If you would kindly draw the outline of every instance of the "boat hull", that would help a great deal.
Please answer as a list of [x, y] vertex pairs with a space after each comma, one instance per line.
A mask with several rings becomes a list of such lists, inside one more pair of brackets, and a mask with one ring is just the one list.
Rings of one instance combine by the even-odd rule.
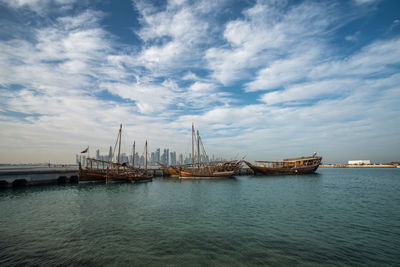
[[177, 167], [171, 166], [165, 166], [165, 165], [158, 162], [157, 162], [161, 167], [167, 171], [170, 176], [174, 177], [178, 177], [179, 175], [179, 169]]
[[179, 176], [179, 170], [175, 169], [177, 168], [170, 167], [166, 167], [165, 169], [168, 173], [169, 175], [174, 177], [175, 176]]
[[79, 166], [78, 179], [80, 181], [92, 181], [96, 182], [119, 181], [124, 181], [137, 182], [152, 181], [152, 176], [148, 174], [139, 172], [128, 171], [124, 172], [120, 172], [118, 173], [105, 170], [97, 169], [84, 169]]
[[79, 170], [78, 177], [79, 181], [95, 181], [99, 182], [106, 181], [106, 173], [102, 171], [90, 171], [79, 168]]
[[[321, 162], [321, 157], [317, 158], [311, 158], [311, 160], [304, 160], [304, 158], [300, 158], [297, 162], [307, 162], [301, 165], [299, 164], [294, 164], [293, 161], [284, 161], [278, 162], [281, 164], [276, 164], [273, 162], [276, 166], [260, 166], [254, 165], [246, 161], [243, 162], [247, 165], [252, 169], [255, 174], [267, 174], [265, 175], [274, 174], [307, 174], [314, 173], [318, 168]], [[312, 162], [314, 164], [308, 164]]]
[[210, 178], [228, 178], [233, 176], [235, 172], [234, 171], [214, 172], [213, 173], [209, 172], [202, 172], [194, 170], [192, 171], [180, 171], [180, 178], [189, 178], [193, 179]]
[[277, 168], [263, 167], [252, 165], [253, 166], [248, 166], [255, 172], [253, 173], [266, 174], [307, 174], [314, 173], [320, 165], [314, 166], [299, 167], [287, 168]]

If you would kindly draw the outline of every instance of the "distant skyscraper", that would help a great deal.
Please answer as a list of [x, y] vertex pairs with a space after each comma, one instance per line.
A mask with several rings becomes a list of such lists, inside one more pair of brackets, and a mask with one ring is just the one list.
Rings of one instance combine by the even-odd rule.
[[161, 156], [161, 162], [166, 165], [169, 165], [169, 149], [164, 149], [164, 151], [162, 155]]
[[186, 156], [184, 160], [184, 164], [191, 164], [192, 162], [191, 153], [189, 153], [188, 156]]
[[100, 151], [98, 148], [96, 151], [96, 159], [99, 160], [100, 160]]
[[151, 166], [155, 166], [157, 164], [156, 161], [156, 152], [151, 152], [150, 160], [150, 164]]
[[178, 164], [182, 165], [183, 164], [184, 164], [183, 158], [183, 154], [181, 152], [179, 155], [179, 160]]
[[170, 152], [170, 163], [171, 165], [175, 165], [177, 164], [176, 159], [176, 152], [174, 151], [175, 152]]
[[160, 162], [160, 149], [159, 147], [156, 151], [155, 160], [158, 162]]

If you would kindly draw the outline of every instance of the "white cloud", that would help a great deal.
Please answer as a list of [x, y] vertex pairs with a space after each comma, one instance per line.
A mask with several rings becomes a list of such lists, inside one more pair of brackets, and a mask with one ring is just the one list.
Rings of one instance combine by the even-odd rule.
[[[359, 157], [368, 153], [373, 160], [380, 158], [370, 154], [372, 149], [382, 149], [391, 151], [385, 156], [386, 160], [396, 156], [396, 152], [390, 149], [386, 140], [395, 140], [400, 129], [398, 115], [400, 108], [397, 103], [400, 98], [399, 81], [400, 76], [396, 75], [382, 81], [371, 81], [356, 89], [352, 88], [342, 88], [336, 93], [347, 92], [339, 98], [334, 99], [324, 98], [312, 105], [289, 107], [284, 107], [261, 104], [232, 107], [215, 108], [203, 114], [186, 116], [182, 116], [178, 121], [182, 124], [188, 124], [194, 120], [201, 131], [206, 148], [209, 153], [218, 153], [218, 151], [225, 151], [226, 155], [233, 155], [238, 152], [244, 155], [248, 154], [247, 159], [275, 159], [293, 156], [307, 155], [317, 151], [324, 156], [327, 162], [340, 161], [347, 157]], [[386, 125], [387, 120], [391, 121], [390, 126]], [[326, 83], [325, 86], [331, 90], [330, 85]], [[318, 94], [318, 90], [314, 91]]]
[[358, 41], [360, 33], [359, 31], [355, 33], [354, 34], [345, 36], [345, 40], [348, 41], [353, 42]]
[[286, 86], [286, 85], [307, 77], [314, 64], [319, 61], [319, 52], [318, 48], [314, 48], [316, 49], [305, 51], [302, 53], [297, 51], [292, 55], [287, 58], [275, 60], [267, 67], [259, 71], [255, 79], [246, 85], [246, 91], [251, 92], [251, 91], [266, 90], [274, 89], [278, 87]]
[[[132, 132], [140, 140], [153, 138], [153, 145], [169, 144], [176, 135], [165, 122], [184, 108], [192, 108], [199, 112], [216, 103], [226, 103], [230, 101], [227, 94], [219, 92], [214, 84], [192, 75], [193, 83], [182, 89], [173, 79], [165, 79], [162, 83], [141, 65], [136, 54], [125, 53], [115, 50], [112, 36], [101, 28], [98, 22], [104, 14], [91, 11], [86, 11], [76, 16], [61, 17], [51, 26], [31, 30], [35, 38], [31, 41], [16, 39], [0, 42], [0, 83], [5, 89], [0, 90], [1, 96], [1, 126], [8, 130], [2, 131], [0, 146], [7, 157], [0, 160], [24, 161], [17, 151], [25, 151], [26, 159], [36, 153], [42, 159], [47, 154], [57, 161], [73, 161], [71, 155], [80, 149], [83, 143], [94, 147], [100, 144], [110, 144], [110, 138], [120, 122], [124, 123], [127, 133]], [[130, 101], [111, 101], [96, 97], [105, 89], [111, 94]], [[55, 148], [64, 150], [63, 156], [56, 155]], [[10, 87], [16, 83], [22, 88], [12, 91]], [[160, 130], [165, 133], [160, 137]], [[14, 144], [13, 148], [7, 144]]]
[[318, 50], [319, 46], [315, 39], [324, 36], [326, 29], [330, 24], [332, 19], [326, 15], [330, 10], [330, 6], [313, 4], [307, 2], [290, 8], [286, 13], [272, 5], [257, 4], [253, 7], [244, 12], [245, 18], [228, 23], [225, 29], [224, 36], [228, 45], [217, 48], [214, 47], [209, 49], [206, 54], [209, 68], [213, 70], [213, 76], [226, 86], [238, 80], [252, 77], [252, 71], [255, 69], [265, 67], [275, 60], [300, 50], [304, 51], [315, 45]]
[[[311, 104], [328, 99], [335, 99], [342, 100], [358, 95], [367, 98], [359, 101], [375, 101], [374, 97], [368, 97], [368, 95], [373, 95], [378, 92], [389, 91], [397, 86], [400, 82], [400, 75], [394, 74], [393, 64], [400, 64], [400, 51], [396, 48], [400, 45], [398, 38], [393, 40], [379, 41], [373, 43], [360, 50], [360, 52], [345, 60], [332, 61], [315, 66], [311, 65], [306, 65], [305, 69], [313, 67], [310, 73], [307, 72], [300, 77], [306, 78], [306, 81], [299, 83], [295, 81], [291, 84], [287, 85], [284, 89], [271, 92], [262, 95], [260, 100], [269, 105], [280, 104], [288, 105]], [[355, 105], [353, 103], [349, 109], [353, 109]], [[355, 114], [354, 110], [347, 112]], [[348, 111], [347, 107], [341, 109]], [[289, 75], [284, 77], [292, 77]]]
[[288, 88], [284, 90], [276, 91], [265, 94], [261, 97], [261, 100], [268, 104], [299, 102], [306, 100], [312, 100], [318, 97], [329, 97], [334, 94], [335, 97], [342, 97], [348, 91], [354, 89], [354, 81], [348, 80], [327, 80], [329, 81], [314, 82], [303, 84], [295, 85]]
[[142, 28], [137, 33], [142, 40], [147, 43], [140, 55], [139, 59], [143, 65], [147, 68], [156, 72], [162, 71], [167, 73], [172, 71], [177, 68], [188, 67], [188, 66], [195, 67], [197, 62], [201, 59], [201, 52], [198, 47], [208, 42], [210, 32], [208, 23], [205, 19], [201, 17], [200, 11], [193, 6], [180, 2], [178, 5], [170, 2], [166, 9], [162, 11], [155, 11], [154, 7], [141, 3], [135, 3], [138, 10], [142, 16], [141, 22]]
[[380, 73], [383, 74], [389, 72], [390, 74], [394, 70], [392, 65], [399, 63], [400, 51], [398, 48], [400, 45], [400, 39], [391, 39], [389, 40], [383, 40], [377, 41], [361, 49], [361, 50], [350, 57], [340, 60], [332, 60], [320, 65], [314, 67], [314, 68], [310, 74], [311, 77], [319, 78], [320, 79], [334, 76], [338, 77], [357, 76], [362, 78], [366, 75], [372, 75], [376, 73]]
[[102, 83], [99, 88], [105, 89], [125, 99], [129, 99], [135, 101], [139, 112], [144, 114], [148, 114], [156, 112], [160, 112], [164, 110], [173, 103], [174, 93], [173, 91], [166, 87], [161, 85], [157, 85], [137, 83], [130, 84], [114, 83]]
[[9, 7], [17, 9], [23, 8], [27, 8], [35, 12], [40, 15], [44, 15], [50, 8], [55, 8], [64, 10], [66, 9], [70, 9], [72, 5], [72, 4], [76, 2], [76, 0], [10, 0], [12, 1], [6, 0], [1, 0], [3, 3], [8, 5]]
[[357, 5], [361, 5], [370, 4], [378, 1], [376, 0], [354, 0], [354, 1]]
[[[376, 41], [343, 59], [330, 45], [330, 30], [339, 18], [330, 5], [307, 2], [289, 7], [281, 2], [258, 3], [222, 26], [214, 20], [221, 11], [220, 7], [230, 3], [222, 1], [194, 3], [179, 0], [169, 2], [161, 8], [143, 2], [134, 4], [141, 17], [141, 27], [136, 32], [143, 42], [141, 47], [124, 47], [100, 25], [101, 20], [106, 14], [89, 10], [76, 15], [63, 16], [44, 27], [29, 26], [30, 40], [17, 35], [0, 42], [0, 140], [1, 156], [0, 161], [28, 161], [32, 158], [72, 162], [72, 155], [88, 144], [106, 151], [113, 141], [120, 122], [124, 125], [124, 141], [129, 150], [134, 139], [139, 145], [148, 138], [151, 148], [167, 146], [174, 150], [183, 151], [190, 142], [190, 126], [193, 121], [200, 130], [207, 152], [218, 154], [224, 151], [225, 156], [250, 154], [246, 159], [265, 158], [272, 159], [311, 153], [317, 151], [324, 155], [343, 157], [343, 148], [349, 157], [368, 152], [375, 146], [387, 147], [387, 140], [395, 140], [400, 130], [398, 125], [400, 78], [396, 69], [399, 63], [399, 38]], [[14, 8], [53, 5], [50, 1], [40, 0], [27, 3], [20, 1]], [[222, 84], [233, 85], [237, 91], [243, 83], [244, 92], [224, 92]], [[258, 94], [254, 91], [266, 91], [257, 100]], [[238, 79], [246, 81], [235, 84]]]

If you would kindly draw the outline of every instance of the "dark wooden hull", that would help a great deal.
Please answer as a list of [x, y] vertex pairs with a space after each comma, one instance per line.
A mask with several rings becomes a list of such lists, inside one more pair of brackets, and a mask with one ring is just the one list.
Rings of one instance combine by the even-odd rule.
[[79, 171], [78, 176], [78, 180], [81, 181], [108, 182], [106, 181], [128, 181], [132, 182], [132, 181], [136, 182], [147, 181], [152, 181], [152, 176], [150, 175], [144, 174], [146, 173], [141, 174], [135, 173], [137, 174], [127, 172], [123, 173], [117, 173], [109, 172], [108, 174], [106, 170], [92, 170], [84, 169], [80, 168]]
[[185, 171], [180, 171], [180, 177], [183, 178], [190, 178], [194, 179], [199, 178], [228, 178], [234, 175], [235, 172], [234, 171], [214, 172], [209, 172], [202, 170], [197, 170], [193, 169], [195, 170]]
[[106, 172], [100, 171], [91, 171], [79, 168], [78, 176], [78, 180], [81, 181], [90, 181], [105, 182], [106, 180]]
[[170, 176], [179, 176], [179, 169], [176, 167], [172, 166], [168, 167], [163, 164], [162, 164], [158, 162], [157, 162], [161, 167], [167, 171]]
[[166, 169], [169, 175], [172, 176], [179, 176], [179, 170], [177, 170], [173, 168], [169, 167], [171, 168], [168, 168]]
[[133, 177], [131, 181], [138, 182], [143, 182], [152, 181], [153, 177], [150, 175], [142, 175], [144, 176]]
[[179, 176], [179, 171], [178, 169], [173, 167], [169, 167], [163, 166], [163, 168], [167, 171], [170, 176]]
[[288, 168], [282, 167], [275, 168], [273, 167], [263, 167], [254, 165], [248, 162], [244, 162], [254, 171], [255, 174], [284, 174], [309, 174], [315, 172], [319, 166], [319, 164], [315, 165], [304, 166], [294, 167], [286, 167]]

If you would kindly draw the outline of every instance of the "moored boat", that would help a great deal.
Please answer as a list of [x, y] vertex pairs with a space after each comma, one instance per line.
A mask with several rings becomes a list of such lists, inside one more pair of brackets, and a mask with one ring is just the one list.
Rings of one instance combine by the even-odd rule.
[[228, 178], [234, 175], [236, 173], [233, 171], [208, 171], [210, 170], [205, 171], [204, 169], [197, 169], [199, 170], [194, 169], [193, 170], [181, 171], [180, 172], [180, 177], [183, 178]]
[[[121, 123], [118, 135], [116, 144], [119, 143], [118, 147], [118, 151], [117, 162], [111, 162], [114, 155], [114, 151], [109, 161], [104, 161], [91, 158], [86, 158], [86, 164], [84, 169], [79, 161], [78, 181], [95, 181], [99, 182], [118, 181], [131, 181], [129, 182], [151, 181], [153, 176], [149, 174], [147, 170], [147, 140], [145, 145], [146, 161], [145, 169], [141, 169], [133, 167], [135, 162], [132, 162], [132, 166], [130, 166], [126, 163], [128, 162], [120, 163], [121, 136], [122, 130], [122, 125]], [[88, 151], [88, 147], [87, 149], [80, 153], [85, 153]]]
[[256, 164], [252, 164], [246, 161], [243, 162], [247, 165], [253, 170], [255, 174], [259, 173], [264, 174], [307, 174], [315, 172], [321, 163], [323, 157], [317, 156], [315, 152], [313, 156], [305, 157], [291, 158], [285, 159], [278, 161], [271, 161], [255, 160]]
[[[197, 138], [195, 134], [194, 125], [192, 125], [192, 155], [196, 154], [194, 150], [195, 143], [197, 143], [197, 162], [195, 165], [195, 158], [196, 157], [192, 156], [192, 165], [184, 165], [174, 169], [179, 171], [179, 177], [182, 178], [202, 179], [207, 178], [227, 178], [232, 177], [235, 173], [239, 171], [239, 167], [241, 163], [241, 161], [234, 160], [230, 161], [219, 161], [205, 162], [201, 162], [200, 148], [201, 140], [198, 130], [197, 132]], [[202, 145], [202, 150], [205, 155], [205, 150]]]
[[159, 162], [156, 163], [159, 164], [162, 168], [166, 170], [170, 176], [174, 177], [178, 177], [179, 175], [180, 170], [179, 167], [171, 166], [167, 166]]

